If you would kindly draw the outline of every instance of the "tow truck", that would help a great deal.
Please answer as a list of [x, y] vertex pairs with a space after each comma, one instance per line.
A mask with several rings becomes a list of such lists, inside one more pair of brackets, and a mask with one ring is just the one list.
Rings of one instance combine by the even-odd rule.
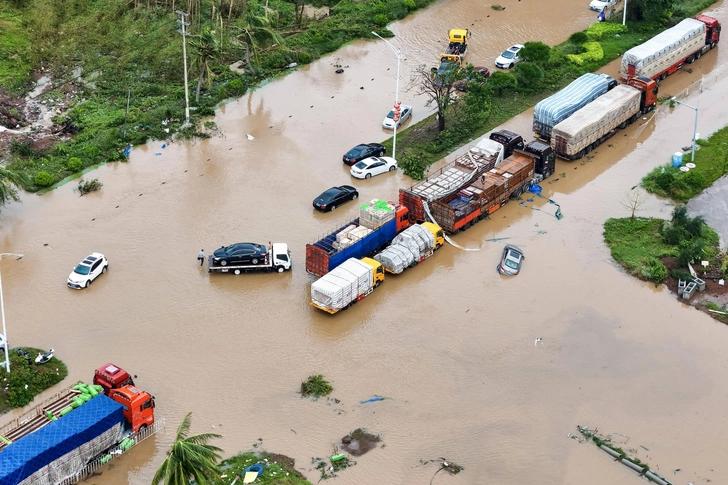
[[291, 268], [292, 264], [290, 251], [286, 243], [269, 243], [268, 250], [264, 261], [258, 264], [240, 265], [230, 264], [223, 266], [215, 262], [212, 254], [208, 258], [208, 272], [212, 273], [216, 272], [221, 273], [226, 273], [230, 272], [236, 275], [246, 272], [259, 272], [264, 271], [271, 272], [275, 271], [281, 273]]

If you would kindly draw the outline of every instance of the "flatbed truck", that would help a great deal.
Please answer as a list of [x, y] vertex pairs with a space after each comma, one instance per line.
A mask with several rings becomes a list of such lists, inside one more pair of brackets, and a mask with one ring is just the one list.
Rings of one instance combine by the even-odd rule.
[[261, 263], [254, 265], [222, 265], [215, 263], [212, 254], [208, 258], [208, 273], [232, 273], [236, 275], [246, 272], [271, 272], [275, 271], [281, 273], [290, 269], [292, 265], [291, 254], [287, 244], [283, 243], [274, 243], [269, 246], [265, 260]]

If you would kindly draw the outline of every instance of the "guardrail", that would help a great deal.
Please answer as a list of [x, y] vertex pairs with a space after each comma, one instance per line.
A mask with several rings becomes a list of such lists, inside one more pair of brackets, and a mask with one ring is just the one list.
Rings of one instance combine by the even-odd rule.
[[58, 392], [51, 397], [38, 404], [21, 416], [12, 420], [1, 427], [0, 428], [0, 435], [4, 435], [9, 431], [13, 430], [25, 424], [37, 416], [44, 413], [42, 409], [55, 402], [63, 396], [72, 392], [74, 386], [72, 386]]

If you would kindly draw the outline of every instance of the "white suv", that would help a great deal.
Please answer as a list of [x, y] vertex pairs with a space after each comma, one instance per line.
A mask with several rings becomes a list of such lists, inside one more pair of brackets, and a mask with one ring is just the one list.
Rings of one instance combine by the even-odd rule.
[[92, 253], [76, 266], [73, 271], [69, 276], [67, 282], [68, 287], [75, 289], [80, 289], [88, 287], [90, 283], [100, 275], [107, 271], [109, 263], [102, 253]]

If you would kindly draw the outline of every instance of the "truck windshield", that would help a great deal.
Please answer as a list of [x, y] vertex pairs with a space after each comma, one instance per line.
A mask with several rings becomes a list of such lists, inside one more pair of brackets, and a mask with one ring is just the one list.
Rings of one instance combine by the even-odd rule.
[[74, 271], [74, 272], [81, 275], [88, 275], [90, 271], [90, 267], [89, 266], [78, 264]]

